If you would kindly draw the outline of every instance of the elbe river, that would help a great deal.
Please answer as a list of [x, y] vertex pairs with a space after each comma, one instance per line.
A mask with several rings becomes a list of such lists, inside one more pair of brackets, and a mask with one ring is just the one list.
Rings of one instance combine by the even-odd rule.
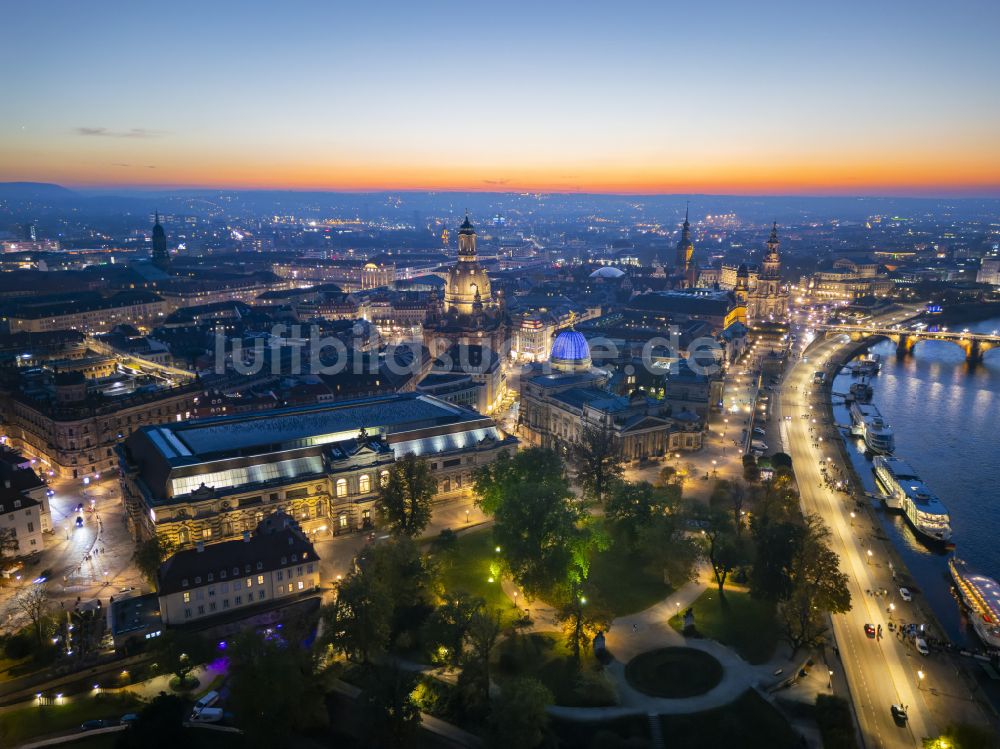
[[[953, 343], [930, 341], [918, 343], [912, 356], [898, 360], [893, 342], [883, 341], [870, 348], [882, 358], [881, 372], [870, 380], [874, 390], [873, 401], [895, 432], [895, 455], [909, 463], [949, 510], [957, 556], [966, 560], [974, 569], [1000, 580], [1000, 350], [988, 351], [982, 363], [970, 370], [962, 350]], [[875, 509], [887, 534], [902, 555], [921, 594], [927, 598], [949, 637], [957, 644], [980, 645], [951, 594], [946, 552], [928, 548], [916, 537], [902, 515], [884, 511], [878, 502]], [[870, 458], [865, 457], [863, 440], [848, 436], [855, 468], [869, 491], [876, 491]], [[976, 332], [989, 332], [1000, 329], [1000, 318], [960, 326]], [[855, 378], [843, 373], [834, 379], [833, 392], [846, 394]], [[836, 423], [849, 426], [851, 418], [843, 405], [834, 405]]]

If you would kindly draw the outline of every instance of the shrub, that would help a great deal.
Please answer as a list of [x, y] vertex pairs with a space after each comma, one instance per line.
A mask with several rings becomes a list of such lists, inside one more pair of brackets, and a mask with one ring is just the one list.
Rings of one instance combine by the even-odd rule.
[[24, 631], [7, 637], [4, 646], [4, 654], [8, 659], [15, 660], [19, 660], [27, 657], [33, 653], [35, 643]]
[[449, 528], [444, 528], [433, 542], [435, 549], [441, 552], [446, 552], [456, 548], [458, 537], [455, 531]]
[[816, 720], [819, 727], [825, 749], [858, 749], [850, 708], [847, 702], [842, 698], [824, 694], [819, 694], [816, 699]]
[[580, 671], [573, 686], [574, 704], [583, 707], [597, 707], [617, 704], [617, 697], [613, 686], [601, 672], [595, 671]]

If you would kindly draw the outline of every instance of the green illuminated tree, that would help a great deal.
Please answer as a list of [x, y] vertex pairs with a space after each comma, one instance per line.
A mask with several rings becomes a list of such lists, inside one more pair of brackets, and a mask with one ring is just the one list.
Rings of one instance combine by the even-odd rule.
[[575, 503], [560, 458], [551, 450], [534, 448], [517, 453], [513, 458], [505, 455], [476, 473], [475, 486], [484, 510], [494, 517], [493, 537], [502, 550], [501, 566], [530, 598], [548, 592], [565, 582], [572, 560], [572, 543], [576, 537], [582, 512]]

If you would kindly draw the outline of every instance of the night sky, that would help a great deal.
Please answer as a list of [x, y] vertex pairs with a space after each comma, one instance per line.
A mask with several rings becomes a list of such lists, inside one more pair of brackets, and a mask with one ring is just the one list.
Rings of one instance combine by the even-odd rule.
[[0, 52], [0, 180], [38, 180], [78, 186], [123, 185], [362, 189], [409, 189], [848, 194], [1000, 194], [1000, 59], [996, 45], [1000, 2], [902, 0], [799, 2], [484, 2], [57, 2], [6, 3]]

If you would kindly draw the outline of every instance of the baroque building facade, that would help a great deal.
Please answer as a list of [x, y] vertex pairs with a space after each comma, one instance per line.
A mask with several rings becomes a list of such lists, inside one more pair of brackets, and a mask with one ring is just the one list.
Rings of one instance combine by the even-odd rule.
[[772, 227], [767, 244], [767, 251], [759, 273], [756, 285], [747, 295], [747, 316], [752, 324], [767, 321], [783, 321], [788, 315], [788, 292], [782, 283], [779, 244], [776, 221]]
[[698, 450], [702, 445], [703, 435], [700, 423], [679, 421], [671, 418], [669, 405], [637, 389], [628, 396], [617, 395], [607, 390], [609, 373], [592, 365], [589, 347], [583, 335], [575, 330], [567, 330], [557, 335], [549, 358], [551, 368], [535, 363], [530, 373], [523, 374], [521, 380], [521, 436], [529, 445], [565, 450], [580, 439], [583, 429], [589, 426], [611, 430], [621, 443], [623, 458], [628, 462], [642, 462], [678, 451]]
[[437, 357], [453, 346], [487, 346], [503, 361], [508, 357], [510, 323], [501, 292], [493, 293], [488, 275], [479, 262], [477, 254], [477, 235], [467, 214], [458, 232], [458, 258], [447, 274], [443, 303], [433, 291], [424, 323], [424, 342], [433, 357]]
[[271, 513], [284, 512], [294, 519], [308, 536], [342, 534], [374, 525], [374, 504], [379, 486], [397, 457], [411, 452], [427, 459], [438, 486], [437, 500], [466, 498], [471, 495], [473, 471], [492, 461], [501, 450], [514, 448], [517, 441], [504, 435], [489, 418], [426, 394], [404, 393], [149, 427], [137, 431], [118, 448], [124, 508], [130, 530], [137, 539], [159, 536], [180, 547], [228, 540], [254, 528]]

